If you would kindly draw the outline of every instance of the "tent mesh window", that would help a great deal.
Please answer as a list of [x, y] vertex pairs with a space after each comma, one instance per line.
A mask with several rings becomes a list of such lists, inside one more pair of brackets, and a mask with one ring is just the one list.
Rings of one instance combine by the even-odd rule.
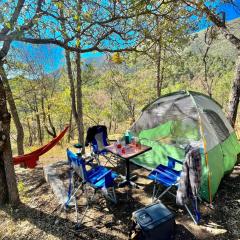
[[213, 111], [209, 110], [204, 110], [208, 119], [210, 123], [214, 129], [218, 138], [221, 142], [228, 138], [230, 134], [229, 131], [222, 120], [218, 115], [218, 114]]
[[198, 115], [197, 110], [193, 103], [191, 98], [187, 95], [183, 96], [169, 96], [167, 100], [161, 99], [158, 100], [143, 111], [140, 117], [136, 123], [132, 126], [131, 131], [140, 138], [151, 141], [155, 143], [179, 146], [191, 142], [197, 142], [200, 140], [200, 136], [198, 124]]

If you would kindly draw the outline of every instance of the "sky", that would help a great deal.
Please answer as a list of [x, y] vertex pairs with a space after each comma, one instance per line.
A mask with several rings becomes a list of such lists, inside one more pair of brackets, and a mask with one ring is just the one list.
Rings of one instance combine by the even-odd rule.
[[228, 4], [224, 4], [226, 5], [222, 5], [220, 8], [220, 11], [224, 11], [226, 14], [226, 20], [229, 21], [240, 17], [240, 9], [237, 9], [233, 7]]
[[[26, 44], [18, 42], [14, 42], [13, 45], [15, 47], [24, 49], [29, 58], [35, 60], [39, 63], [43, 65], [45, 69], [48, 73], [58, 69], [64, 65], [65, 64], [64, 51], [62, 48], [52, 45], [44, 45], [34, 46], [31, 44]], [[235, 8], [225, 4], [220, 7], [219, 12], [223, 10], [226, 14], [226, 20], [229, 21], [234, 19], [240, 17], [240, 10], [235, 9]], [[86, 53], [81, 55], [83, 59], [95, 58], [99, 57], [100, 61], [102, 59], [101, 56], [103, 56], [103, 53]], [[203, 24], [201, 27], [203, 29], [207, 26]]]

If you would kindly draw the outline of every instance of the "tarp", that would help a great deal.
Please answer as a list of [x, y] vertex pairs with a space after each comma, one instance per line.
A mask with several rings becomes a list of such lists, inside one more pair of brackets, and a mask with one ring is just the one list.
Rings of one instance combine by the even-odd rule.
[[69, 127], [66, 127], [57, 137], [53, 138], [50, 142], [34, 151], [30, 153], [18, 156], [13, 157], [13, 159], [14, 165], [19, 164], [25, 164], [26, 167], [31, 168], [35, 168], [39, 159], [39, 157], [48, 151], [56, 145], [63, 137], [67, 131]]

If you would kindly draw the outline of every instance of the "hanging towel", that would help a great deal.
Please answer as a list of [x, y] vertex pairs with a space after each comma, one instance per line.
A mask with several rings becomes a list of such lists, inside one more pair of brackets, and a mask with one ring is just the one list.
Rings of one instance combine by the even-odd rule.
[[179, 185], [178, 187], [176, 199], [176, 203], [179, 205], [183, 205], [188, 203], [190, 198], [193, 197], [197, 197], [201, 181], [201, 158], [200, 149], [195, 147], [195, 148], [190, 145], [186, 147], [185, 151], [186, 155], [185, 160], [183, 164], [183, 168], [180, 177]]

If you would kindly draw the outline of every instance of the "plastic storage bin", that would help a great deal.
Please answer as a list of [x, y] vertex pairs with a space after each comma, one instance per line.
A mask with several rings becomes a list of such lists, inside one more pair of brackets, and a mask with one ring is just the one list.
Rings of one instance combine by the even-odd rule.
[[167, 207], [161, 203], [154, 203], [152, 204], [147, 206], [132, 213], [133, 220], [141, 231], [140, 236], [142, 236], [138, 239], [151, 240], [167, 240], [174, 239], [175, 231], [175, 218], [173, 213], [171, 213]]

